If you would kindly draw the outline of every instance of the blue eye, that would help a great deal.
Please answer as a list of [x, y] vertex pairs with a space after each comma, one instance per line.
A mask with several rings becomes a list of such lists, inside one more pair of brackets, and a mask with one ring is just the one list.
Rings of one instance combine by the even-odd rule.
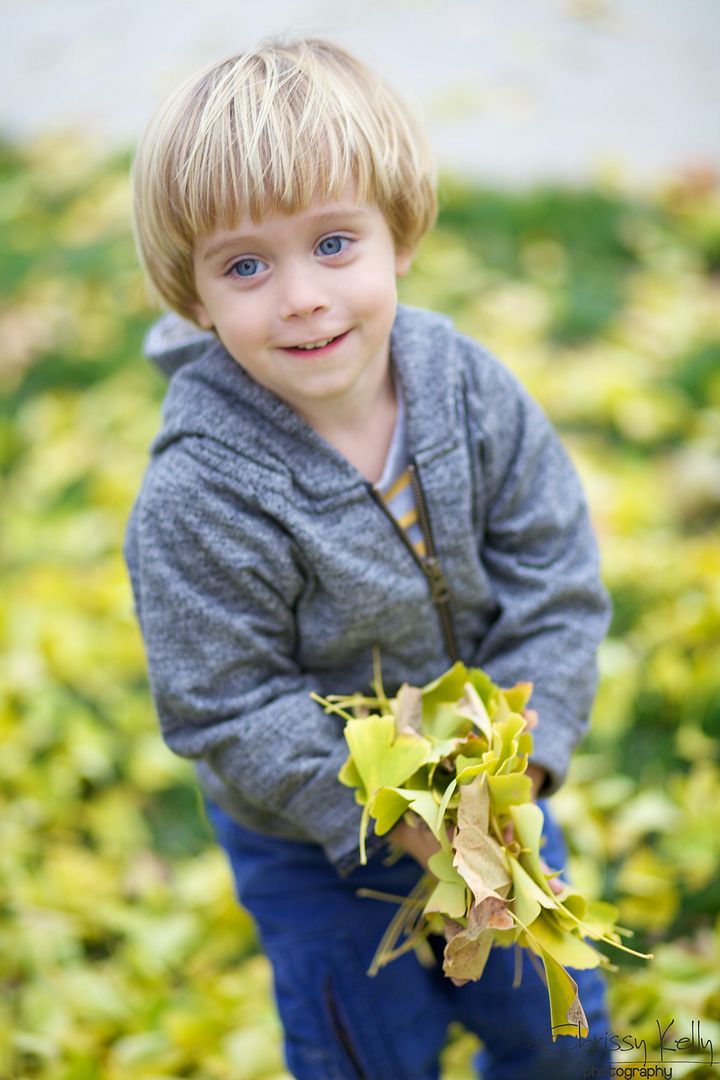
[[257, 258], [243, 258], [234, 263], [230, 269], [230, 274], [239, 277], [250, 277], [254, 276], [267, 266], [267, 265]]
[[344, 237], [334, 235], [325, 238], [318, 243], [317, 251], [322, 255], [328, 256], [337, 255], [347, 247], [349, 240]]

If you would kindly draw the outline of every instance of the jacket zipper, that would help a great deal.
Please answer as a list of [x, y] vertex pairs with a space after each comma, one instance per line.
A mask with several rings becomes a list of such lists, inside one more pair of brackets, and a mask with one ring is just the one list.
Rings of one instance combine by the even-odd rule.
[[450, 596], [448, 586], [437, 556], [424, 492], [414, 458], [407, 464], [420, 527], [425, 544], [425, 555], [421, 556], [416, 550], [405, 531], [386, 505], [380, 493], [372, 485], [368, 485], [371, 496], [389, 519], [400, 537], [427, 579], [430, 589], [431, 600], [437, 611], [447, 652], [452, 662], [457, 662], [459, 656], [449, 606]]

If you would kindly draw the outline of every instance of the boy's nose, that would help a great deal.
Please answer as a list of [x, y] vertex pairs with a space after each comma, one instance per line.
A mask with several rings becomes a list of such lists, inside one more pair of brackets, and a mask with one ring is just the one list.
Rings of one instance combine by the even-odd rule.
[[328, 308], [328, 299], [326, 290], [312, 269], [305, 266], [300, 266], [286, 272], [282, 276], [280, 284], [280, 314], [283, 319], [289, 319], [295, 317], [304, 317]]

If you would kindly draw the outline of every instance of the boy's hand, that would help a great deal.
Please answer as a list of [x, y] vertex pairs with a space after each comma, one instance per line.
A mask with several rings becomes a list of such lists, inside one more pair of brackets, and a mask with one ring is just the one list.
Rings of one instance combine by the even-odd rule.
[[440, 850], [440, 844], [425, 823], [419, 817], [416, 824], [411, 825], [402, 818], [388, 836], [391, 841], [413, 857], [424, 869], [428, 871], [428, 861], [431, 856]]
[[545, 782], [547, 775], [546, 771], [540, 766], [531, 763], [527, 767], [526, 774], [530, 777], [532, 784], [532, 799], [536, 801], [538, 794]]

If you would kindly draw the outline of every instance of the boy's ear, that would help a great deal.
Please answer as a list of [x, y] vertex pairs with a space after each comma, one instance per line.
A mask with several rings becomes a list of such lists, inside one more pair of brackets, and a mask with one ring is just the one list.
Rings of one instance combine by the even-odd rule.
[[214, 326], [212, 320], [203, 304], [199, 301], [192, 305], [192, 310], [195, 320], [200, 327], [205, 330], [213, 330]]
[[409, 272], [414, 254], [414, 250], [410, 249], [408, 250], [396, 251], [395, 258], [396, 276], [400, 277], [404, 276]]

